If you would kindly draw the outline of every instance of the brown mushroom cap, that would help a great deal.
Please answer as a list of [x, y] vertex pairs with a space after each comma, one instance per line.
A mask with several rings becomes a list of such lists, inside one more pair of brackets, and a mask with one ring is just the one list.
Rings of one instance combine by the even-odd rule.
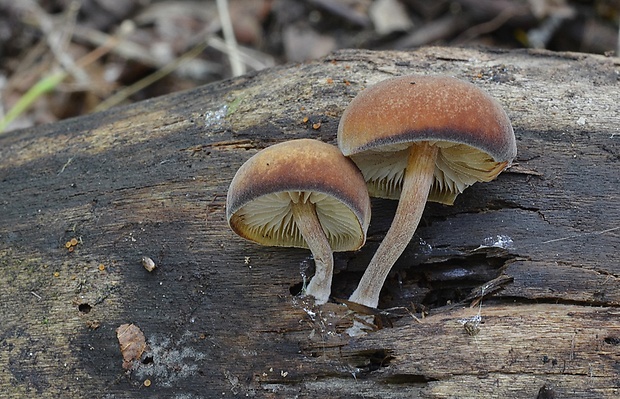
[[291, 206], [292, 202], [309, 201], [315, 205], [316, 213], [332, 249], [336, 251], [357, 250], [364, 244], [370, 217], [370, 203], [363, 178], [356, 166], [348, 159], [344, 157], [336, 147], [316, 140], [300, 139], [274, 145], [259, 152], [242, 165], [232, 180], [227, 197], [227, 217], [230, 227], [240, 236], [263, 245], [309, 248], [293, 220]]
[[429, 201], [452, 204], [457, 195], [476, 181], [490, 181], [509, 165], [516, 155], [516, 143], [512, 127], [506, 113], [495, 99], [471, 83], [447, 76], [405, 76], [383, 81], [363, 91], [355, 97], [343, 114], [338, 130], [338, 144], [343, 154], [350, 157], [363, 172], [371, 196], [394, 199], [399, 199], [410, 143], [425, 141], [439, 147], [434, 175], [435, 179], [429, 194]]

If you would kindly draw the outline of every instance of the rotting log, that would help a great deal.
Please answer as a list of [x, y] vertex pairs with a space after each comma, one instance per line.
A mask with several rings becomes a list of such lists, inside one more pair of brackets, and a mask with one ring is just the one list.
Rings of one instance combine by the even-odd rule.
[[[499, 51], [447, 48], [425, 48], [409, 52], [342, 51], [312, 63], [283, 66], [109, 111], [0, 136], [0, 393], [11, 398], [235, 397], [473, 397], [519, 398], [550, 397], [611, 398], [620, 394], [620, 82], [620, 60], [603, 56], [532, 51]], [[320, 307], [293, 295], [300, 291], [303, 269], [310, 263], [307, 250], [260, 247], [234, 236], [224, 220], [226, 189], [237, 168], [260, 148], [289, 139], [308, 137], [334, 143], [339, 116], [353, 96], [368, 85], [388, 77], [410, 73], [447, 74], [469, 80], [491, 93], [505, 106], [515, 129], [519, 152], [515, 165], [490, 183], [473, 185], [451, 207], [428, 203], [420, 228], [386, 283], [379, 308], [396, 308], [374, 318], [382, 328], [356, 339], [343, 334], [355, 316], [343, 304], [329, 303]], [[337, 254], [333, 296], [344, 299], [351, 293], [392, 219], [395, 202], [376, 200], [367, 245], [359, 252]], [[132, 322], [144, 333], [149, 348], [125, 371], [115, 329]], [[150, 273], [140, 265], [143, 255], [152, 258], [158, 267]]]

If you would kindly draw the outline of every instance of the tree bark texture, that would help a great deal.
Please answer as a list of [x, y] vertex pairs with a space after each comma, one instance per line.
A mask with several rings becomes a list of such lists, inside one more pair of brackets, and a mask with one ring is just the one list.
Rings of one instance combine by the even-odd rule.
[[[611, 398], [620, 395], [620, 60], [601, 56], [533, 51], [500, 51], [433, 47], [409, 52], [342, 51], [312, 63], [287, 65], [109, 111], [0, 136], [0, 392], [10, 398], [133, 398], [294, 397], [561, 398]], [[227, 187], [239, 165], [262, 148], [291, 138], [315, 138], [334, 144], [339, 118], [345, 106], [362, 89], [385, 78], [412, 73], [452, 75], [472, 82], [495, 96], [505, 107], [515, 129], [519, 154], [513, 166], [492, 182], [470, 186], [452, 206], [427, 204], [419, 229], [387, 280], [379, 307], [387, 310], [373, 318], [376, 331], [354, 339], [343, 333], [358, 315], [339, 302], [318, 306], [297, 295], [311, 261], [307, 250], [261, 247], [233, 235], [224, 219]], [[373, 216], [367, 243], [359, 252], [336, 254], [333, 298], [348, 298], [389, 226], [396, 206], [395, 201], [373, 200]], [[144, 335], [146, 347], [139, 357], [124, 366], [116, 328], [133, 323]], [[143, 256], [149, 256], [158, 267], [150, 273], [140, 264]]]

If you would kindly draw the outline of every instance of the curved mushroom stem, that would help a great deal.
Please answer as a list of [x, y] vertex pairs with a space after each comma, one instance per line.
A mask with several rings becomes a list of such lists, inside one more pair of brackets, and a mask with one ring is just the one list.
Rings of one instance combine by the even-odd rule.
[[314, 204], [309, 201], [304, 202], [302, 200], [292, 204], [293, 217], [295, 222], [306, 242], [312, 252], [315, 263], [315, 272], [306, 289], [306, 294], [315, 297], [317, 304], [323, 304], [328, 301], [331, 291], [331, 286], [333, 270], [333, 253], [331, 247], [323, 229], [317, 216]]
[[389, 272], [412, 238], [417, 228], [423, 212], [433, 180], [433, 175], [438, 148], [426, 142], [420, 142], [412, 145], [409, 151], [408, 163], [403, 179], [403, 185], [397, 209], [391, 226], [373, 257], [358, 286], [349, 299], [350, 301], [374, 308], [378, 305], [380, 292]]

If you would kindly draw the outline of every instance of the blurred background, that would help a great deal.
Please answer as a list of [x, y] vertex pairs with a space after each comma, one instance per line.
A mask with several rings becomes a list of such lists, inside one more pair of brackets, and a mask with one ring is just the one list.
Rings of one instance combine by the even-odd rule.
[[191, 1], [123, 0], [0, 0], [0, 132], [51, 122], [194, 87], [249, 72], [289, 62], [301, 62], [320, 57], [341, 48], [406, 50], [428, 45], [454, 46], [482, 46], [505, 49], [530, 48], [615, 55], [619, 52], [620, 0], [213, 0]]

